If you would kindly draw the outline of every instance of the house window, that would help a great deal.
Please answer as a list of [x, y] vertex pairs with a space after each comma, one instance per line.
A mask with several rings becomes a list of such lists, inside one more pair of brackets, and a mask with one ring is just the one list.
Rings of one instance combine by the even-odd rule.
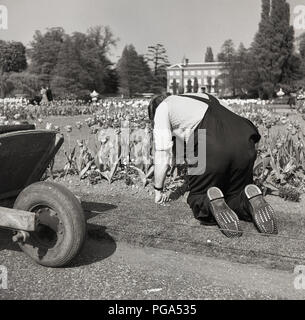
[[195, 75], [195, 71], [191, 71], [191, 76], [194, 76]]
[[176, 71], [175, 73], [177, 77], [178, 76], [180, 75], [180, 71]]
[[198, 80], [198, 84], [201, 85], [202, 83], [202, 79], [200, 77]]
[[186, 69], [185, 74], [187, 77], [189, 74], [189, 73]]
[[198, 76], [201, 76], [202, 73], [201, 70], [198, 70], [197, 73]]
[[215, 75], [215, 70], [211, 70], [211, 75]]
[[173, 76], [175, 74], [173, 73], [175, 72], [171, 71], [169, 72], [170, 76]]

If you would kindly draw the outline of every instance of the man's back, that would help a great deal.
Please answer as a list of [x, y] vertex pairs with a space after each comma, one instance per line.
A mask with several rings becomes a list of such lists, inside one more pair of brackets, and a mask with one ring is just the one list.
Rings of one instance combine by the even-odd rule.
[[[179, 139], [188, 141], [189, 138], [203, 118], [208, 108], [208, 104], [182, 95], [178, 96], [174, 95], [166, 98], [157, 108], [154, 123], [155, 123], [154, 128], [156, 147], [162, 149], [169, 149], [172, 144], [172, 135], [175, 135]], [[199, 97], [209, 100], [209, 96], [205, 94], [190, 94], [193, 96]]]

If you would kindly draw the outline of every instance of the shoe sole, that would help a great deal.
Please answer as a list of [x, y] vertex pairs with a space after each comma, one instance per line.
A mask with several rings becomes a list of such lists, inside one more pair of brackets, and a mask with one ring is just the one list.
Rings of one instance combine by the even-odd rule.
[[255, 224], [259, 231], [259, 232], [267, 234], [278, 234], [276, 219], [274, 218], [275, 213], [271, 205], [267, 203], [262, 194], [261, 190], [255, 185], [249, 185], [245, 187], [245, 192], [246, 196], [249, 201], [250, 205], [250, 212], [253, 218]]
[[242, 232], [239, 219], [235, 212], [229, 208], [224, 199], [224, 195], [220, 189], [215, 187], [211, 187], [207, 192], [207, 195], [210, 201], [210, 205], [212, 213], [215, 219], [223, 234], [230, 238], [242, 236]]

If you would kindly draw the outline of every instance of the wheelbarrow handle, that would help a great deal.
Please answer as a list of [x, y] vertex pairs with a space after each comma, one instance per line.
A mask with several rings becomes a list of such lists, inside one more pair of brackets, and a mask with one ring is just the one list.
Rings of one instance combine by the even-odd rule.
[[19, 125], [1, 125], [0, 128], [0, 134], [13, 132], [20, 131], [35, 130], [35, 125], [31, 124], [21, 124]]

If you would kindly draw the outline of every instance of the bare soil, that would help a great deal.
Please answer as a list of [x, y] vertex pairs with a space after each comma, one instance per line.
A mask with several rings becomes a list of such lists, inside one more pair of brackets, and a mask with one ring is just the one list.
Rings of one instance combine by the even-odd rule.
[[304, 249], [305, 239], [304, 231], [305, 227], [305, 201], [304, 196], [300, 203], [287, 202], [278, 197], [268, 195], [267, 199], [275, 209], [278, 222], [279, 236], [264, 236], [257, 231], [253, 223], [242, 222], [243, 237], [234, 239], [228, 239], [219, 231], [217, 226], [210, 227], [202, 226], [193, 218], [192, 213], [186, 202], [186, 196], [171, 202], [169, 206], [163, 207], [154, 204], [151, 185], [145, 188], [128, 186], [122, 181], [116, 181], [110, 185], [105, 180], [96, 185], [90, 185], [86, 180], [80, 181], [76, 176], [67, 176], [66, 178], [57, 180], [79, 196], [88, 219], [88, 231], [89, 237], [98, 240], [113, 238], [117, 241], [123, 241], [133, 244], [177, 251], [185, 253], [202, 254], [208, 256], [222, 258], [241, 263], [253, 263], [268, 267], [289, 270], [293, 270], [293, 266], [297, 264], [305, 264], [305, 253]]

